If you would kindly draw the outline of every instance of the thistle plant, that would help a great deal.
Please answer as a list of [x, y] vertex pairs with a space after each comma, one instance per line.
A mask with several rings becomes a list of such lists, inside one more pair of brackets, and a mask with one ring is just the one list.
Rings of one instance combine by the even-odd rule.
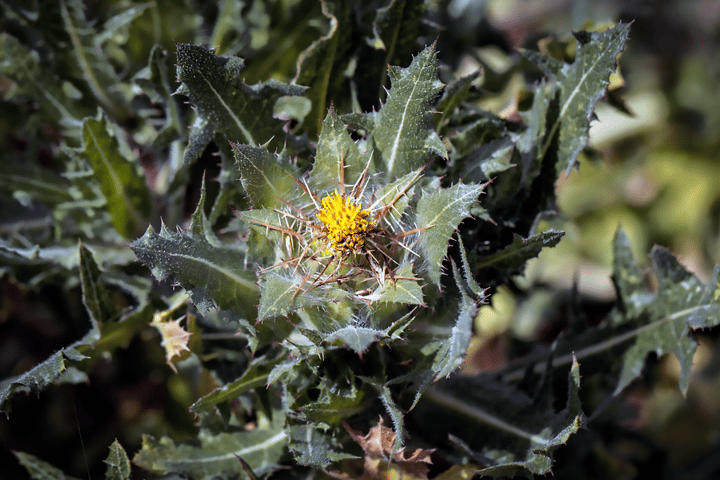
[[[461, 478], [551, 473], [557, 449], [596, 451], [577, 431], [602, 412], [606, 399], [618, 398], [641, 375], [649, 353], [673, 353], [680, 361], [679, 389], [687, 393], [697, 343], [691, 331], [718, 325], [718, 278], [704, 284], [663, 248], [653, 249], [648, 270], [638, 267], [625, 232], [619, 228], [613, 244], [613, 280], [617, 296], [604, 323], [589, 326], [572, 302], [565, 331], [547, 342], [507, 337], [503, 366], [477, 373], [480, 311], [502, 288], [531, 297], [520, 280], [527, 262], [564, 238], [554, 215], [556, 183], [582, 160], [596, 103], [604, 96], [628, 37], [628, 23], [576, 33], [540, 51], [523, 50], [507, 55], [508, 70], [495, 72], [491, 62], [467, 76], [457, 77], [451, 66], [454, 47], [441, 48], [448, 32], [425, 30], [447, 16], [447, 2], [227, 1], [200, 13], [170, 2], [136, 4], [124, 1], [90, 19], [80, 0], [65, 0], [24, 8], [5, 1], [7, 31], [0, 34], [4, 128], [21, 140], [35, 131], [27, 151], [2, 144], [0, 191], [11, 222], [2, 226], [1, 271], [24, 296], [51, 287], [85, 309], [72, 323], [71, 307], [57, 310], [71, 333], [68, 342], [28, 370], [8, 373], [0, 385], [0, 410], [8, 414], [22, 392], [70, 388], [95, 379], [103, 364], [145, 375], [128, 400], [107, 459], [90, 459], [92, 473], [107, 466], [106, 479], [130, 479], [132, 462], [139, 476], [177, 474], [190, 479], [233, 478]], [[34, 478], [61, 478], [64, 473], [35, 454], [14, 454]], [[501, 109], [491, 106], [507, 90], [513, 99]]]

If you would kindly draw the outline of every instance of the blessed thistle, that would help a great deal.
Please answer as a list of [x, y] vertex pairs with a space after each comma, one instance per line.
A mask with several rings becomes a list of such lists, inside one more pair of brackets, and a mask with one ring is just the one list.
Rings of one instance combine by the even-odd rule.
[[423, 228], [408, 229], [402, 218], [404, 209], [398, 205], [401, 200], [407, 200], [408, 194], [420, 178], [422, 169], [417, 170], [402, 184], [389, 189], [381, 189], [368, 175], [371, 159], [366, 165], [362, 173], [353, 184], [347, 185], [344, 178], [345, 166], [341, 157], [337, 189], [321, 198], [313, 191], [305, 180], [296, 180], [302, 195], [294, 204], [285, 200], [283, 209], [273, 209], [280, 224], [272, 224], [247, 212], [240, 217], [268, 231], [272, 230], [281, 236], [278, 244], [280, 261], [262, 270], [263, 274], [272, 270], [282, 269], [290, 272], [292, 277], [300, 279], [292, 296], [291, 301], [299, 294], [322, 286], [350, 284], [354, 288], [348, 293], [368, 304], [382, 297], [378, 292], [388, 280], [394, 282], [401, 280], [422, 281], [420, 277], [401, 273], [400, 267], [407, 262], [398, 257], [398, 252], [419, 256], [412, 248]]

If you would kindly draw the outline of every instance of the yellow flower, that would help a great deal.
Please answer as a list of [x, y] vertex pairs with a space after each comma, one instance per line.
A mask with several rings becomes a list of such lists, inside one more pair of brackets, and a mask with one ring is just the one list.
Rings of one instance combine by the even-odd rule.
[[352, 203], [335, 191], [334, 195], [326, 197], [322, 200], [322, 207], [317, 214], [317, 218], [322, 222], [332, 250], [343, 255], [348, 255], [357, 251], [364, 246], [366, 235], [374, 228], [374, 224], [367, 219], [370, 213], [359, 205]]

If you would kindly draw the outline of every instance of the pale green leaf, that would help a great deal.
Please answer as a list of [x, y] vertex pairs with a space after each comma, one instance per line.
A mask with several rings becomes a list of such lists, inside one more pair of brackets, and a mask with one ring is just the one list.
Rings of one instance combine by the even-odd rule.
[[373, 342], [377, 341], [385, 336], [385, 332], [366, 327], [358, 326], [347, 326], [334, 331], [324, 338], [324, 342], [331, 344], [336, 341], [340, 341], [355, 352], [359, 354], [364, 353]]
[[21, 464], [27, 471], [31, 479], [36, 480], [77, 480], [77, 479], [66, 474], [59, 469], [40, 459], [30, 454], [22, 452], [13, 452], [16, 457]]
[[[396, 303], [410, 305], [424, 305], [422, 289], [418, 281], [406, 278], [387, 279], [373, 294], [379, 296], [376, 302]], [[406, 262], [401, 265], [393, 271], [393, 276], [398, 277], [413, 277], [412, 267], [412, 263]]]
[[453, 269], [454, 277], [460, 292], [460, 297], [457, 303], [457, 311], [455, 323], [450, 332], [449, 336], [444, 340], [433, 361], [432, 369], [436, 380], [448, 376], [461, 365], [465, 357], [470, 341], [472, 335], [473, 323], [478, 310], [476, 301], [466, 294], [464, 289], [461, 285], [462, 278], [453, 261]]
[[330, 194], [335, 190], [342, 191], [342, 181], [346, 185], [354, 185], [365, 168], [367, 160], [363, 159], [357, 146], [351, 137], [340, 117], [330, 110], [324, 120], [312, 170], [308, 180], [308, 184], [320, 198]]
[[452, 187], [425, 194], [419, 199], [416, 210], [416, 226], [421, 229], [418, 245], [423, 262], [422, 267], [431, 281], [439, 286], [440, 282], [442, 262], [447, 253], [449, 242], [453, 234], [462, 220], [470, 215], [470, 208], [476, 201], [483, 188], [483, 185], [472, 185], [458, 184]]
[[271, 154], [265, 146], [255, 147], [243, 144], [232, 144], [233, 152], [240, 175], [243, 187], [250, 197], [253, 206], [257, 209], [263, 209], [280, 208], [296, 196], [298, 186], [295, 178], [280, 165], [275, 155]]
[[106, 207], [111, 216], [113, 224], [118, 232], [126, 238], [132, 238], [146, 224], [150, 210], [150, 201], [148, 188], [143, 177], [139, 172], [139, 166], [123, 157], [120, 152], [117, 140], [108, 133], [106, 120], [104, 115], [101, 111], [96, 118], [86, 118], [83, 123], [83, 135], [84, 155], [91, 164], [96, 179], [99, 183], [103, 194], [107, 200]]
[[130, 462], [124, 449], [116, 439], [110, 447], [110, 451], [105, 461], [107, 468], [105, 479], [108, 480], [127, 480], [130, 478], [131, 470]]
[[389, 67], [389, 72], [392, 83], [386, 102], [377, 114], [368, 114], [374, 117], [373, 128], [371, 133], [376, 146], [381, 154], [380, 164], [387, 178], [391, 180], [423, 165], [429, 160], [432, 154], [447, 156], [446, 150], [438, 135], [434, 130], [431, 123], [433, 108], [432, 102], [444, 84], [437, 79], [436, 52], [433, 44], [415, 57], [408, 68]]
[[350, 417], [363, 411], [368, 405], [368, 399], [361, 389], [360, 391], [354, 391], [352, 395], [332, 395], [321, 403], [312, 403], [300, 409], [301, 414], [309, 421], [317, 424], [320, 423], [336, 426]]
[[193, 445], [176, 443], [167, 436], [157, 440], [146, 435], [143, 439], [142, 449], [134, 456], [133, 463], [148, 471], [158, 474], [175, 473], [186, 476], [193, 480], [210, 480], [221, 476], [242, 475], [243, 469], [236, 457], [242, 458], [258, 476], [271, 472], [279, 464], [288, 440], [286, 432], [276, 425], [266, 429], [257, 428], [253, 430], [230, 433], [211, 434], [210, 432], [202, 430], [198, 436], [197, 443]]
[[344, 291], [322, 286], [305, 291], [312, 285], [311, 280], [303, 285], [303, 278], [296, 275], [286, 275], [270, 272], [265, 277], [260, 286], [261, 295], [258, 310], [258, 318], [264, 319], [287, 315], [299, 309], [309, 307], [322, 305], [341, 298], [345, 295]]

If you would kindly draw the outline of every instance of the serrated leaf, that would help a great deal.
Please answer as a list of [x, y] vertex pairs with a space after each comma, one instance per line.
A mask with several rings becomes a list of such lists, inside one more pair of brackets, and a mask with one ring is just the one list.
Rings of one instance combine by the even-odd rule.
[[512, 243], [501, 250], [490, 255], [478, 259], [475, 265], [476, 270], [491, 267], [504, 270], [515, 271], [523, 266], [528, 260], [536, 257], [541, 252], [543, 248], [551, 248], [558, 244], [566, 232], [549, 230], [524, 239], [520, 235], [514, 234]]
[[108, 480], [127, 480], [130, 478], [131, 470], [130, 462], [124, 449], [116, 439], [110, 447], [110, 451], [105, 461], [107, 468], [105, 479]]
[[557, 143], [557, 169], [558, 176], [563, 170], [569, 173], [574, 165], [581, 150], [587, 145], [589, 122], [596, 103], [606, 92], [610, 75], [616, 71], [617, 57], [623, 50], [629, 34], [629, 24], [620, 24], [601, 33], [579, 32], [574, 34], [578, 43], [574, 63], [560, 66], [557, 62], [534, 55], [529, 55], [529, 60], [534, 61], [555, 79], [558, 92], [558, 110], [556, 116], [549, 118], [549, 129], [538, 157], [543, 158], [558, 134]]
[[103, 194], [107, 200], [106, 207], [111, 216], [113, 224], [118, 232], [126, 238], [132, 238], [147, 222], [150, 206], [149, 191], [144, 179], [138, 171], [138, 166], [124, 158], [120, 152], [117, 140], [107, 132], [107, 123], [104, 115], [101, 111], [96, 118], [86, 118], [83, 123], [83, 135], [84, 155], [92, 166], [95, 177], [99, 183]]
[[660, 356], [666, 353], [674, 353], [680, 364], [680, 389], [685, 395], [689, 385], [693, 357], [698, 343], [690, 333], [691, 328], [708, 328], [720, 324], [720, 283], [717, 271], [714, 280], [707, 285], [690, 273], [667, 251], [657, 247], [651, 252], [652, 269], [658, 281], [657, 291], [652, 291], [645, 285], [643, 273], [635, 263], [627, 237], [622, 229], [617, 230], [614, 245], [615, 256], [613, 277], [618, 297], [618, 305], [611, 316], [615, 325], [633, 325], [636, 329], [618, 336], [622, 338], [635, 338], [633, 344], [624, 352], [621, 372], [616, 394], [620, 392], [641, 374], [648, 353], [653, 352]]
[[308, 291], [303, 291], [302, 278], [295, 276], [285, 276], [272, 272], [266, 275], [260, 287], [261, 295], [258, 310], [258, 319], [272, 318], [287, 315], [299, 309], [308, 307], [319, 306], [334, 300], [338, 300], [344, 294], [342, 290], [318, 287]]
[[[442, 441], [450, 436], [451, 442], [465, 454], [479, 464], [486, 466], [477, 473], [493, 477], [543, 475], [551, 472], [553, 452], [567, 441], [570, 436], [579, 430], [585, 421], [578, 397], [579, 381], [579, 365], [574, 361], [568, 376], [568, 400], [564, 409], [557, 414], [550, 408], [546, 409], [518, 389], [487, 376], [455, 377], [437, 383], [426, 391], [412, 414], [421, 422], [430, 414], [434, 422], [420, 425], [425, 441]], [[442, 432], [434, 430], [432, 425], [443, 424]], [[552, 405], [552, 399], [546, 402], [543, 398], [542, 404]]]
[[431, 123], [431, 117], [433, 112], [432, 101], [443, 86], [437, 77], [437, 69], [435, 48], [432, 44], [415, 57], [408, 68], [388, 67], [392, 85], [387, 100], [378, 113], [365, 115], [373, 117], [372, 137], [381, 155], [381, 164], [388, 180], [392, 180], [409, 171], [420, 167], [425, 164], [433, 153], [447, 157], [447, 151]]
[[253, 430], [231, 433], [222, 433], [214, 435], [206, 431], [201, 431], [198, 437], [198, 446], [176, 443], [167, 436], [157, 440], [148, 436], [143, 437], [142, 449], [134, 456], [133, 463], [151, 472], [158, 474], [176, 473], [180, 475], [185, 475], [194, 480], [210, 480], [220, 476], [241, 475], [243, 470], [236, 457], [242, 458], [258, 476], [271, 472], [280, 461], [287, 443], [287, 433], [282, 429], [276, 426], [266, 429], [257, 428]]
[[20, 452], [13, 452], [15, 456], [28, 473], [33, 480], [78, 480], [74, 477], [67, 475], [59, 469], [44, 461], [28, 453]]
[[65, 368], [65, 359], [61, 351], [58, 351], [36, 366], [22, 374], [12, 377], [0, 381], [0, 411], [10, 414], [10, 398], [17, 392], [27, 392], [31, 391], [38, 392], [50, 384], [61, 375]]
[[420, 234], [418, 243], [419, 251], [423, 259], [422, 266], [431, 281], [439, 286], [440, 282], [442, 262], [447, 253], [450, 239], [462, 220], [470, 215], [470, 209], [483, 189], [483, 185], [472, 185], [458, 184], [452, 187], [425, 194], [420, 197], [416, 210], [416, 227], [424, 230]]
[[[410, 305], [424, 305], [422, 289], [418, 281], [406, 278], [397, 278], [394, 280], [386, 280], [377, 290], [374, 294], [379, 296], [376, 302], [394, 303]], [[394, 277], [413, 277], [412, 267], [412, 263], [408, 262], [398, 267], [394, 272]]]
[[366, 167], [366, 161], [362, 157], [356, 144], [351, 137], [340, 117], [331, 108], [328, 112], [323, 123], [312, 170], [308, 179], [309, 186], [316, 190], [316, 194], [321, 198], [331, 193], [335, 190], [341, 191], [341, 179], [344, 179], [344, 185], [354, 185]]
[[264, 209], [279, 208], [285, 205], [283, 201], [288, 201], [295, 196], [298, 186], [295, 178], [278, 163], [276, 156], [270, 153], [265, 146], [256, 147], [242, 144], [232, 144], [232, 149], [243, 187], [250, 197], [253, 207], [257, 209]]
[[334, 461], [336, 461], [347, 458], [357, 458], [352, 455], [336, 452], [333, 448], [337, 442], [335, 439], [321, 431], [312, 425], [292, 425], [287, 429], [289, 437], [288, 445], [294, 456], [296, 462], [301, 465], [317, 468], [324, 468]]
[[268, 363], [267, 357], [259, 357], [251, 362], [244, 374], [239, 378], [234, 381], [223, 386], [204, 396], [193, 404], [190, 409], [193, 413], [198, 414], [209, 410], [220, 403], [232, 401], [244, 393], [252, 389], [265, 386], [269, 381], [269, 375], [276, 365]]
[[459, 367], [464, 359], [472, 336], [473, 322], [478, 310], [476, 301], [466, 294], [464, 289], [461, 284], [462, 278], [453, 261], [453, 273], [461, 296], [458, 302], [458, 311], [456, 315], [456, 320], [447, 339], [443, 342], [434, 359], [432, 367], [435, 379], [440, 379], [446, 377]]
[[47, 116], [67, 125], [77, 127], [81, 126], [82, 111], [72, 98], [68, 97], [63, 88], [63, 82], [55, 75], [42, 67], [36, 52], [26, 49], [15, 37], [3, 32], [0, 36], [0, 71], [16, 82], [21, 90], [29, 95], [40, 104], [41, 108]]
[[276, 147], [281, 146], [285, 136], [283, 130], [284, 122], [273, 117], [275, 103], [281, 96], [296, 96], [302, 94], [306, 88], [297, 85], [285, 84], [273, 80], [263, 83], [250, 86], [245, 84], [240, 73], [244, 66], [243, 60], [236, 57], [218, 57], [212, 51], [201, 46], [178, 43], [177, 48], [177, 78], [183, 83], [177, 93], [188, 95], [195, 108], [197, 117], [191, 133], [190, 140], [185, 156], [185, 163], [190, 162], [200, 155], [216, 133], [222, 134], [228, 141], [258, 146], [273, 140], [270, 144]]
[[154, 276], [159, 280], [169, 280], [178, 283], [187, 290], [193, 303], [204, 313], [212, 308], [231, 310], [247, 319], [254, 319], [256, 315], [255, 305], [258, 299], [258, 289], [255, 274], [246, 268], [243, 253], [229, 246], [219, 244], [210, 231], [203, 212], [205, 193], [204, 185], [201, 197], [188, 232], [171, 232], [163, 225], [159, 234], [150, 226], [142, 237], [134, 241], [130, 246], [137, 257], [150, 268]]
[[325, 337], [324, 341], [330, 344], [338, 340], [358, 354], [364, 353], [372, 343], [385, 336], [383, 331], [377, 330], [370, 328], [358, 326], [347, 326], [334, 331]]

